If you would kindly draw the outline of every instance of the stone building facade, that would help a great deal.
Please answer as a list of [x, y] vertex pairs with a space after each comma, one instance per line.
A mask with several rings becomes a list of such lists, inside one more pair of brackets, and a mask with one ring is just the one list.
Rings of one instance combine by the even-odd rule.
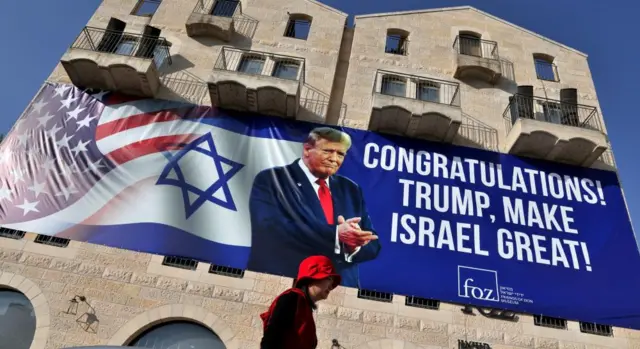
[[[347, 15], [313, 0], [243, 0], [239, 3], [227, 0], [104, 0], [48, 79], [53, 82], [82, 83], [166, 99], [241, 108], [299, 119], [392, 133], [611, 170], [615, 169], [586, 55], [470, 7], [356, 16], [354, 29], [347, 26]], [[30, 301], [36, 318], [36, 332], [30, 349], [52, 349], [86, 345], [129, 345], [144, 331], [175, 320], [197, 322], [217, 335], [226, 348], [257, 348], [262, 332], [259, 316], [275, 296], [292, 285], [293, 279], [237, 270], [225, 271], [200, 261], [185, 268], [174, 267], [162, 256], [66, 240], [53, 245], [32, 233], [0, 237], [0, 289], [23, 293]], [[345, 348], [420, 348], [427, 349], [462, 348], [466, 342], [479, 342], [476, 347], [501, 349], [530, 348], [559, 349], [640, 348], [640, 332], [525, 314], [508, 319], [497, 319], [459, 305], [400, 295], [367, 295], [356, 289], [340, 287], [317, 310], [319, 348], [331, 348], [334, 338]], [[150, 61], [148, 56], [98, 53], [94, 45], [110, 45], [103, 39], [112, 32], [161, 37], [168, 56], [162, 61]], [[247, 54], [255, 59], [252, 74], [235, 74]], [[289, 79], [273, 79], [271, 71], [290, 72], [291, 65], [298, 68]], [[234, 85], [224, 85], [218, 78], [222, 73], [238, 82]]]

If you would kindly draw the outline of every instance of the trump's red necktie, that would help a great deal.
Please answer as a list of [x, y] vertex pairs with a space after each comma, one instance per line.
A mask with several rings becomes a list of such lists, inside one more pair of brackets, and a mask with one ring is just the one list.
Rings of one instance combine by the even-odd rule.
[[321, 205], [328, 224], [334, 224], [333, 205], [330, 191], [327, 185], [326, 180], [322, 179], [318, 179], [316, 182], [320, 186], [318, 190], [318, 194]]

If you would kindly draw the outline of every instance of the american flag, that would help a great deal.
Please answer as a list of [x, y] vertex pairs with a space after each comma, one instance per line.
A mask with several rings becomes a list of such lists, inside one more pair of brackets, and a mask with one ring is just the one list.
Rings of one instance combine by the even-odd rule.
[[196, 107], [175, 102], [155, 102], [152, 109], [144, 110], [147, 100], [100, 91], [82, 90], [71, 85], [46, 83], [16, 123], [0, 147], [0, 224], [7, 224], [44, 217], [70, 206], [88, 192], [103, 176], [119, 166], [148, 154], [179, 149], [185, 144], [198, 136], [191, 133], [188, 125], [170, 122], [194, 115], [202, 116], [208, 107]]

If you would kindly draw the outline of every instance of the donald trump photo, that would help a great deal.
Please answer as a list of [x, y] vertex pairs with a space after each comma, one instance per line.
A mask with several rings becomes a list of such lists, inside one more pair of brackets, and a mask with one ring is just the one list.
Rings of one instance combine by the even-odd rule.
[[254, 180], [250, 198], [250, 209], [252, 232], [252, 246], [247, 267], [252, 271], [295, 277], [299, 263], [308, 256], [323, 255], [331, 259], [342, 278], [342, 286], [359, 287], [358, 264], [377, 258], [381, 248], [370, 218], [360, 186], [348, 178], [337, 174], [351, 145], [351, 138], [344, 132], [328, 127], [320, 127], [311, 131], [303, 145], [303, 155], [288, 165], [265, 170], [259, 173]]

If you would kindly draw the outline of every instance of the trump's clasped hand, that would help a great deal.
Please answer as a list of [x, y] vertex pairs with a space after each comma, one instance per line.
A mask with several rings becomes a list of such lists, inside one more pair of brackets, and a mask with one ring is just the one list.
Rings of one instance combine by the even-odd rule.
[[365, 231], [361, 230], [359, 223], [361, 219], [360, 217], [356, 217], [345, 220], [344, 216], [338, 216], [338, 237], [339, 241], [345, 244], [350, 251], [353, 251], [357, 248], [365, 245], [373, 240], [377, 240], [378, 236], [374, 235], [371, 231]]

